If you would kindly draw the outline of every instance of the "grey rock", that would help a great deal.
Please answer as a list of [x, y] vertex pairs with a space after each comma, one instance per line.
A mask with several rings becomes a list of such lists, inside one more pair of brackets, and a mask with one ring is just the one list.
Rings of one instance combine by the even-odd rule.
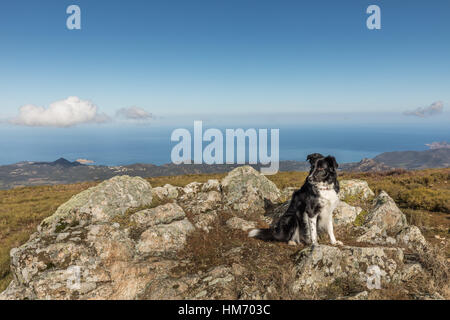
[[221, 186], [218, 180], [214, 179], [209, 179], [207, 182], [202, 185], [201, 191], [204, 192], [215, 191], [220, 193], [221, 191]]
[[160, 224], [150, 228], [143, 232], [136, 246], [136, 250], [140, 253], [144, 255], [148, 254], [158, 256], [172, 256], [185, 245], [187, 236], [196, 229], [188, 219], [184, 219], [180, 221], [175, 221], [168, 224]]
[[358, 197], [361, 199], [368, 199], [374, 196], [373, 192], [368, 185], [366, 181], [355, 179], [350, 180], [340, 180], [340, 187], [339, 198], [344, 201], [346, 197]]
[[275, 184], [250, 166], [242, 166], [244, 167], [239, 167], [230, 172], [221, 182], [224, 198], [224, 204], [240, 215], [245, 216], [252, 213], [264, 213], [266, 204], [265, 200], [274, 203], [278, 202], [280, 198], [280, 192]]
[[353, 207], [342, 201], [341, 200], [333, 213], [333, 221], [335, 226], [338, 226], [352, 224], [355, 220], [358, 215], [362, 210], [360, 207]]
[[182, 208], [178, 204], [172, 203], [166, 203], [168, 204], [158, 206], [154, 208], [142, 210], [137, 212], [130, 216], [130, 220], [132, 221], [141, 227], [149, 227], [160, 224], [168, 224], [172, 222], [177, 220], [181, 220], [185, 218], [185, 214]]
[[414, 226], [407, 226], [396, 236], [396, 240], [401, 244], [402, 244], [415, 251], [422, 251], [429, 246], [425, 238], [422, 234], [418, 227]]
[[178, 198], [179, 194], [182, 189], [183, 188], [176, 187], [169, 184], [167, 184], [162, 187], [159, 187], [153, 188], [152, 193], [153, 191], [154, 196], [158, 197], [160, 201], [164, 201], [173, 200], [177, 198]]
[[202, 229], [204, 231], [208, 233], [211, 229], [213, 224], [217, 220], [218, 216], [217, 212], [213, 210], [205, 213], [197, 214], [193, 216], [192, 220], [196, 228]]
[[380, 230], [384, 231], [388, 234], [395, 235], [407, 226], [407, 221], [405, 216], [397, 206], [394, 201], [386, 192], [382, 191], [374, 200], [373, 207], [369, 212], [365, 219], [364, 224], [365, 228], [370, 228], [376, 225]]
[[148, 205], [152, 203], [152, 187], [147, 181], [139, 177], [120, 176], [116, 176], [74, 196], [68, 201], [60, 206], [53, 215], [45, 219], [39, 226], [38, 231], [43, 232], [51, 233], [57, 230], [62, 230], [71, 225], [109, 221], [116, 216], [123, 215], [128, 209]]
[[294, 271], [296, 279], [291, 287], [294, 292], [305, 292], [313, 295], [319, 293], [333, 283], [337, 279], [351, 279], [362, 287], [366, 288], [371, 266], [376, 266], [380, 271], [380, 282], [381, 286], [396, 280], [402, 271], [403, 265], [403, 251], [398, 248], [368, 247], [355, 247], [345, 246], [340, 248], [331, 246], [321, 245], [303, 249], [296, 257]]

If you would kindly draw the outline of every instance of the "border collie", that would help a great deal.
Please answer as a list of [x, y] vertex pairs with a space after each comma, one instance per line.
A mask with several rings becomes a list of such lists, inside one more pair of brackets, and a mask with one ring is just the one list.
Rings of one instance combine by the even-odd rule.
[[339, 201], [338, 195], [339, 189], [336, 170], [338, 165], [334, 157], [330, 156], [325, 157], [317, 153], [308, 155], [307, 160], [311, 163], [311, 168], [308, 176], [305, 182], [301, 188], [293, 193], [290, 204], [286, 212], [279, 219], [276, 224], [268, 229], [254, 229], [249, 232], [249, 237], [252, 237], [268, 241], [278, 241], [289, 242], [289, 244], [297, 244], [302, 243], [317, 245], [317, 229], [327, 231], [331, 244], [336, 245], [342, 245], [342, 242], [336, 240], [334, 235], [332, 214]]

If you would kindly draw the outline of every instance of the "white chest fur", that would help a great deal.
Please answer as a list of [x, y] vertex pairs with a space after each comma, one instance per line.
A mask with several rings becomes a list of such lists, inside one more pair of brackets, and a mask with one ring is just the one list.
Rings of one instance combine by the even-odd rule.
[[337, 206], [339, 202], [339, 199], [337, 194], [333, 187], [333, 186], [323, 184], [316, 186], [318, 187], [320, 196], [319, 199], [320, 206], [322, 207], [321, 214], [329, 214], [331, 215], [334, 210]]

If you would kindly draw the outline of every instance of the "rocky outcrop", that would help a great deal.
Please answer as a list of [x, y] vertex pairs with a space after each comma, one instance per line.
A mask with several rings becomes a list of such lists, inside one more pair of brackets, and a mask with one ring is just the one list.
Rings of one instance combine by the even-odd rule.
[[386, 192], [382, 191], [374, 200], [373, 207], [372, 209], [366, 217], [364, 223], [366, 227], [370, 228], [376, 225], [379, 229], [391, 234], [396, 234], [408, 225], [405, 216], [397, 206], [394, 201]]
[[223, 208], [221, 186], [218, 180], [209, 180], [203, 184], [196, 182], [191, 183], [182, 188], [181, 195], [177, 200], [181, 206], [191, 213], [192, 215], [191, 219], [195, 226], [208, 233], [213, 223], [217, 220], [218, 216], [217, 211]]
[[393, 281], [399, 281], [401, 277], [404, 267], [404, 258], [403, 251], [398, 248], [368, 247], [354, 247], [346, 246], [339, 248], [331, 246], [322, 245], [311, 248], [311, 247], [299, 252], [295, 259], [295, 269], [296, 279], [292, 286], [294, 293], [299, 291], [313, 295], [319, 293], [337, 281], [353, 282], [355, 286], [360, 286], [362, 289], [367, 288], [367, 284], [375, 270], [377, 278], [373, 280], [380, 283], [370, 283], [379, 288], [388, 284]]
[[11, 268], [14, 278], [7, 290], [0, 295], [2, 299], [133, 299], [145, 289], [146, 284], [157, 276], [153, 269], [161, 268], [166, 271], [168, 265], [175, 265], [171, 260], [149, 260], [149, 256], [158, 256], [171, 255], [182, 247], [188, 235], [194, 228], [178, 205], [168, 204], [156, 208], [139, 211], [122, 223], [118, 222], [126, 216], [127, 210], [152, 204], [152, 187], [144, 179], [121, 176], [106, 181], [75, 196], [57, 209], [54, 215], [44, 220], [28, 242], [22, 246], [11, 251]]
[[37, 230], [41, 233], [46, 233], [50, 234], [63, 231], [66, 227], [79, 225], [81, 226], [98, 222], [108, 222], [114, 217], [122, 215], [130, 208], [150, 205], [152, 201], [152, 187], [147, 181], [139, 177], [117, 176], [98, 185], [82, 192], [74, 196], [68, 201], [59, 207], [54, 214], [43, 221]]
[[367, 199], [373, 197], [374, 195], [373, 191], [371, 190], [366, 181], [355, 179], [350, 180], [340, 180], [340, 187], [339, 198], [344, 201], [348, 197], [356, 197], [360, 199]]
[[342, 201], [341, 200], [333, 213], [333, 221], [335, 226], [338, 226], [352, 224], [355, 220], [357, 216], [361, 213], [362, 209], [363, 208], [352, 206]]
[[[295, 189], [286, 189], [282, 194], [273, 183], [250, 167], [244, 166], [231, 171], [222, 181], [210, 180], [205, 183], [192, 182], [184, 187], [165, 186], [154, 188], [144, 179], [124, 176], [112, 178], [75, 196], [59, 207], [53, 215], [43, 221], [25, 244], [10, 251], [13, 280], [7, 289], [0, 294], [0, 299], [269, 299], [280, 292], [290, 292], [289, 298], [328, 298], [331, 289], [343, 284], [352, 286], [351, 294], [344, 294], [338, 290], [333, 297], [340, 299], [369, 299], [378, 287], [395, 286], [428, 275], [427, 267], [408, 257], [424, 253], [429, 246], [418, 227], [408, 225], [405, 216], [386, 193], [382, 192], [368, 205], [373, 193], [364, 181], [348, 180], [342, 184], [341, 199], [359, 197], [369, 208], [358, 226], [354, 224], [356, 217], [362, 214], [362, 209], [341, 201], [334, 213], [334, 221], [337, 231], [344, 230], [352, 237], [351, 244], [339, 247], [327, 245], [322, 238], [319, 246], [294, 248], [278, 243], [266, 243], [246, 237], [246, 232], [264, 222], [269, 224], [280, 216], [289, 204], [288, 196]], [[411, 292], [414, 297], [438, 297], [437, 292]], [[260, 250], [264, 250], [265, 257], [258, 261]], [[278, 275], [284, 280], [277, 282], [272, 278]], [[190, 246], [198, 246], [197, 250], [189, 253]], [[203, 258], [197, 261], [197, 254], [204, 254]], [[210, 266], [204, 267], [205, 261], [210, 261]]]
[[131, 215], [130, 220], [135, 223], [136, 230], [145, 230], [140, 236], [136, 246], [137, 252], [142, 255], [174, 255], [179, 249], [183, 248], [186, 241], [186, 237], [195, 229], [192, 223], [186, 218], [183, 210], [179, 205], [170, 203], [151, 209], [143, 210]]
[[157, 187], [152, 189], [153, 196], [159, 199], [159, 201], [163, 201], [162, 202], [175, 199], [179, 197], [179, 193], [182, 189], [182, 188], [171, 186], [173, 185], [167, 184], [162, 187]]
[[[373, 206], [366, 216], [363, 222], [363, 227], [364, 233], [356, 239], [359, 242], [363, 242], [377, 244], [386, 244], [393, 245], [397, 243], [397, 238], [401, 240], [403, 244], [409, 245], [418, 241], [420, 242], [420, 236], [424, 239], [419, 230], [414, 228], [409, 227], [405, 216], [397, 206], [394, 201], [386, 192], [382, 191], [373, 201]], [[414, 240], [409, 244], [409, 234]], [[418, 231], [419, 235], [413, 234]]]
[[244, 166], [235, 169], [228, 174], [221, 182], [223, 190], [224, 200], [224, 204], [241, 216], [244, 217], [252, 213], [265, 213], [266, 201], [277, 203], [280, 197], [280, 192], [274, 183], [269, 180], [264, 176], [250, 166]]
[[400, 244], [406, 246], [414, 251], [420, 252], [424, 250], [428, 247], [428, 244], [418, 227], [414, 226], [407, 226], [401, 230], [396, 236], [396, 241]]

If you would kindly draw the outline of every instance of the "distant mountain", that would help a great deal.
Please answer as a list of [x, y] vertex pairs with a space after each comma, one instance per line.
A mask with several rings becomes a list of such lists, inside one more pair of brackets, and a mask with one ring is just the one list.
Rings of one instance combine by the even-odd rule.
[[375, 161], [374, 159], [369, 159], [365, 158], [359, 162], [351, 163], [345, 163], [340, 166], [341, 171], [363, 172], [370, 172], [387, 171], [395, 169], [394, 167], [389, 166], [382, 162]]
[[70, 167], [78, 166], [82, 165], [82, 164], [76, 161], [75, 162], [71, 162], [64, 158], [60, 158], [53, 162], [33, 162], [32, 165], [44, 165], [55, 166]]
[[375, 157], [373, 160], [377, 162], [384, 163], [385, 165], [397, 168], [409, 169], [413, 170], [415, 169], [438, 168], [443, 168], [450, 167], [450, 149], [446, 148], [440, 148], [436, 149], [432, 149], [424, 151], [411, 151], [389, 152], [383, 153]]
[[[177, 175], [227, 172], [241, 165], [209, 165], [165, 164], [160, 166], [152, 164], [137, 164], [122, 166], [98, 166], [81, 164], [77, 161], [73, 162], [61, 158], [52, 162], [22, 162], [10, 165], [0, 166], [0, 189], [6, 189], [19, 186], [65, 184], [87, 181], [104, 180], [117, 175], [124, 175], [148, 177]], [[364, 172], [392, 170], [396, 168], [411, 169], [441, 168], [450, 167], [450, 149], [442, 148], [423, 151], [411, 151], [389, 152], [383, 153], [372, 159], [364, 159], [359, 162], [349, 163], [341, 163], [339, 169], [343, 171]], [[308, 162], [300, 161], [280, 161], [280, 171], [308, 171], [310, 167]], [[260, 166], [252, 165], [255, 169], [259, 170]]]

